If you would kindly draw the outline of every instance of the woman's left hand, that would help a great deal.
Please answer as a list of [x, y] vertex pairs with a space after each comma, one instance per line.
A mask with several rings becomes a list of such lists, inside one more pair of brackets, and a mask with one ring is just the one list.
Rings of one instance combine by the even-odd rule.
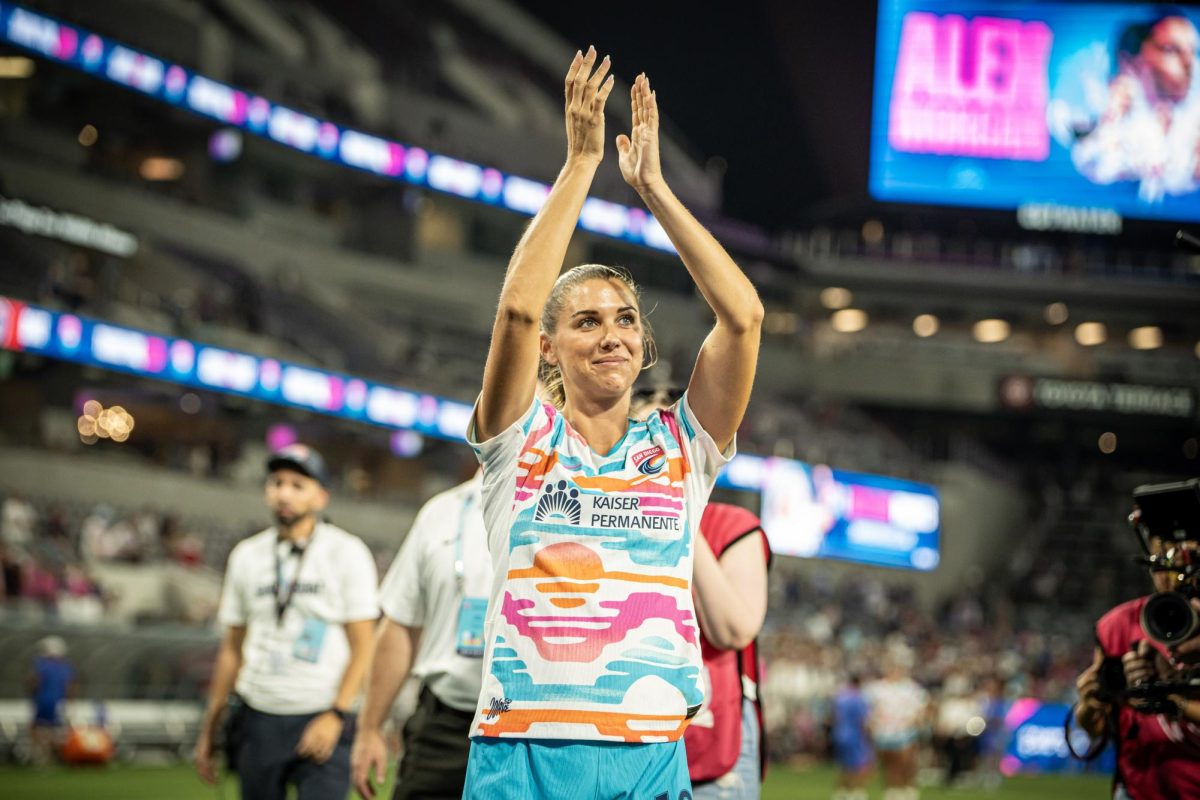
[[651, 90], [648, 78], [643, 73], [636, 78], [631, 88], [632, 128], [630, 135], [620, 134], [616, 140], [622, 176], [631, 187], [640, 192], [662, 182], [659, 152], [659, 119], [655, 93]]

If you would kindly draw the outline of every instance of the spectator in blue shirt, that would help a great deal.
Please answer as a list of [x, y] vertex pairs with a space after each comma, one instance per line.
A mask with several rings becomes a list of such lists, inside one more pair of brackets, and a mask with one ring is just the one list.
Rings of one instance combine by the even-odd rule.
[[866, 784], [871, 775], [874, 761], [868, 728], [870, 709], [861, 691], [861, 682], [858, 675], [852, 673], [845, 684], [834, 697], [832, 712], [832, 740], [834, 755], [839, 771], [834, 800], [867, 800]]
[[31, 732], [34, 762], [38, 764], [48, 763], [52, 755], [56, 735], [63, 724], [62, 705], [69, 695], [73, 694], [75, 686], [75, 671], [67, 659], [67, 646], [63, 639], [57, 636], [48, 636], [38, 642], [38, 655], [34, 658], [30, 687], [34, 710]]

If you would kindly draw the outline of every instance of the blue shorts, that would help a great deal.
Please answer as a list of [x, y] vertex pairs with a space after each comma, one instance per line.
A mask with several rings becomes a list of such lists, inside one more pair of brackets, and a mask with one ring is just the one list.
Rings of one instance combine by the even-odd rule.
[[34, 726], [42, 726], [57, 727], [63, 724], [60, 707], [58, 703], [53, 703], [47, 704], [35, 703]]
[[691, 786], [683, 741], [647, 744], [594, 741], [573, 741], [476, 737], [471, 742], [463, 800], [692, 800]]
[[863, 736], [844, 740], [834, 739], [833, 745], [834, 757], [837, 764], [842, 770], [849, 772], [857, 772], [864, 768], [871, 763], [873, 754], [869, 744]]

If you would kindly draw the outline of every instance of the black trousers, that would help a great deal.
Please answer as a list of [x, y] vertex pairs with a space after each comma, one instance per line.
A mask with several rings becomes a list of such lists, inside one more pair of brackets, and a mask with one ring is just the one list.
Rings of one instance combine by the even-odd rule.
[[469, 733], [474, 711], [460, 711], [441, 702], [427, 687], [423, 687], [416, 709], [404, 726], [403, 737], [405, 752], [399, 767], [393, 800], [460, 800], [463, 791], [470, 747]]
[[347, 721], [331, 757], [321, 765], [297, 755], [295, 749], [306, 726], [317, 714], [278, 715], [261, 712], [244, 705], [241, 710], [242, 738], [238, 754], [238, 769], [242, 800], [286, 800], [288, 784], [296, 786], [298, 800], [346, 800], [350, 786], [350, 753], [354, 733], [352, 721]]

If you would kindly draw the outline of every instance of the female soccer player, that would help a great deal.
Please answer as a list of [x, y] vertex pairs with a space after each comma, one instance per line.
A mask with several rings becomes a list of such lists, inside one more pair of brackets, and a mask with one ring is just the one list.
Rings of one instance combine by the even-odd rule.
[[[604, 105], [613, 85], [609, 59], [577, 52], [565, 80], [567, 160], [543, 206], [518, 244], [507, 270], [470, 435], [484, 471], [483, 505], [496, 577], [485, 620], [460, 620], [460, 625], [482, 627], [485, 647], [482, 693], [473, 726], [465, 798], [688, 797], [690, 785], [681, 734], [703, 700], [700, 651], [690, 585], [697, 524], [717, 472], [731, 455], [755, 374], [763, 308], [752, 285], [715, 239], [693, 218], [667, 186], [659, 167], [657, 98], [643, 74], [631, 86], [633, 130], [616, 138], [620, 170], [668, 235], [717, 320], [699, 353], [687, 391], [677, 404], [640, 422], [630, 418], [631, 388], [654, 351], [633, 280], [621, 269], [587, 264], [558, 275], [573, 231], [604, 150]], [[539, 370], [555, 403], [534, 399]]]

